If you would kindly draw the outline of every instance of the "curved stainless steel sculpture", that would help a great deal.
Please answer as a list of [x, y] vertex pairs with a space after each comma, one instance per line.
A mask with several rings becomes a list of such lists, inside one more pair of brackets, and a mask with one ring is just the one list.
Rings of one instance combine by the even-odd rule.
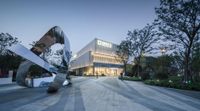
[[[64, 59], [68, 66], [70, 60], [71, 54], [69, 41], [60, 27], [56, 26], [52, 28], [29, 50], [24, 47], [20, 44], [15, 45], [9, 48], [12, 52], [14, 52], [19, 55], [27, 59], [27, 60], [21, 63], [18, 69], [16, 77], [16, 80], [18, 84], [23, 86], [27, 86], [25, 79], [28, 73], [28, 71], [30, 67], [34, 63], [40, 66], [48, 71], [52, 73], [56, 73], [57, 74], [55, 78], [53, 83], [51, 84], [50, 85], [48, 90], [49, 92], [58, 90], [59, 87], [61, 87], [63, 82], [65, 81], [66, 75], [60, 73], [55, 70], [56, 69], [55, 67], [49, 64], [38, 56], [45, 52], [46, 49], [57, 43], [64, 44], [63, 55], [64, 53]], [[53, 68], [54, 70], [52, 70]], [[68, 74], [67, 75], [68, 77]]]

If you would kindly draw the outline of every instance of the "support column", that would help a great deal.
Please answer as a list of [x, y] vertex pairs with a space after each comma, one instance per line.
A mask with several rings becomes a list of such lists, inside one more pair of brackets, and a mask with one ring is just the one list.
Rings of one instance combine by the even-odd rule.
[[95, 74], [95, 66], [94, 65], [92, 66], [93, 70], [93, 77]]

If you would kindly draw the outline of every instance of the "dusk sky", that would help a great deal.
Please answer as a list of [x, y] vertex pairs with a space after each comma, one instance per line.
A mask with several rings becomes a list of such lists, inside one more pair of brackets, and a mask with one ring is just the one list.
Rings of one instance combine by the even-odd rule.
[[155, 18], [155, 13], [154, 8], [159, 5], [159, 0], [31, 0], [0, 0], [0, 33], [9, 33], [14, 36], [18, 38], [27, 48], [31, 48], [29, 44], [40, 39], [51, 27], [56, 26], [60, 26], [63, 30], [67, 36], [70, 42], [72, 52], [74, 53], [78, 51], [95, 38], [103, 39], [104, 40], [119, 44], [121, 40], [125, 39], [128, 30], [131, 30], [144, 27], [147, 23], [152, 23]]

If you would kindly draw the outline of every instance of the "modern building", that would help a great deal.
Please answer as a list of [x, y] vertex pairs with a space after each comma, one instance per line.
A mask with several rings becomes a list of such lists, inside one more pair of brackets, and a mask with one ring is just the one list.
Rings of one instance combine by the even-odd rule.
[[120, 75], [121, 72], [122, 74], [123, 68], [122, 69], [123, 64], [119, 62], [121, 61], [120, 60], [115, 53], [117, 48], [117, 45], [110, 42], [109, 42], [95, 38], [95, 39], [88, 44], [83, 48], [76, 54], [74, 55], [73, 59], [70, 63], [70, 69], [76, 73], [76, 75], [101, 75], [112, 76], [116, 76]]

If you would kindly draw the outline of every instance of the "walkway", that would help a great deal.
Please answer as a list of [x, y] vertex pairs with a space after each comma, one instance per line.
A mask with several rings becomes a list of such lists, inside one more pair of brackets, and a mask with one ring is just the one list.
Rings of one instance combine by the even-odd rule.
[[122, 81], [116, 78], [106, 77], [101, 77], [97, 79], [89, 77], [78, 77], [73, 79], [73, 85], [69, 87], [65, 87], [61, 89], [58, 93], [54, 94], [47, 94], [46, 91], [47, 88], [22, 88], [10, 90], [0, 91], [0, 109], [3, 111], [200, 111], [200, 92], [196, 92], [177, 90], [153, 86], [149, 86], [144, 84], [140, 82]]

